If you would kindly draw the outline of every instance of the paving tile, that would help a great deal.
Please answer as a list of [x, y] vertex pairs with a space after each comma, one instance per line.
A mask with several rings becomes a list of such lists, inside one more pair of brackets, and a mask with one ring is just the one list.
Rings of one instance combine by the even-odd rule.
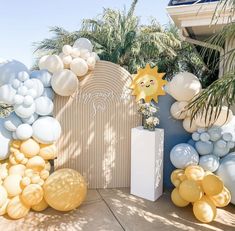
[[126, 231], [150, 231], [155, 230], [162, 231], [178, 231], [182, 230], [197, 231], [225, 231], [235, 230], [235, 206], [231, 205], [223, 209], [218, 209], [217, 217], [215, 221], [209, 224], [201, 224], [194, 218], [191, 205], [185, 208], [179, 208], [175, 206], [171, 203], [170, 194], [165, 192], [162, 197], [155, 202], [151, 202], [134, 196], [129, 194], [129, 189], [100, 189], [99, 192], [113, 212]]

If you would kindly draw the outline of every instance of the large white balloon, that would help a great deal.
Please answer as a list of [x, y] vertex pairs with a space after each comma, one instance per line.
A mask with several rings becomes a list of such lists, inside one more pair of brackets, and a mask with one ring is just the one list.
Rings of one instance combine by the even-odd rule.
[[26, 66], [22, 63], [18, 61], [14, 60], [12, 60], [7, 62], [6, 62], [2, 65], [0, 65], [0, 86], [4, 85], [5, 84], [11, 83], [17, 76], [19, 72], [24, 71], [28, 72], [28, 70]]
[[177, 101], [173, 103], [170, 109], [171, 114], [173, 117], [174, 118], [179, 120], [187, 118], [186, 117], [188, 112], [186, 111], [186, 107], [188, 104], [188, 102], [179, 102]]
[[234, 152], [229, 154], [223, 158], [217, 171], [216, 170], [216, 174], [223, 180], [225, 186], [227, 187], [231, 194], [232, 200], [231, 198], [231, 203], [235, 204], [235, 170], [234, 172], [235, 166], [235, 154]]
[[40, 143], [47, 144], [49, 144], [55, 142], [60, 136], [61, 132], [61, 128], [60, 124], [55, 118], [46, 116], [45, 117], [41, 117], [33, 123], [32, 128], [33, 126], [33, 138]]
[[49, 55], [46, 59], [43, 64], [43, 69], [47, 69], [49, 72], [54, 73], [58, 71], [59, 71], [63, 70], [64, 66], [62, 61], [58, 55]]
[[199, 156], [196, 150], [190, 145], [185, 143], [181, 143], [173, 147], [173, 148], [170, 153], [170, 159], [173, 165], [177, 168], [183, 169], [190, 165], [197, 165], [199, 161]]
[[5, 129], [4, 124], [4, 119], [0, 119], [0, 160], [4, 160], [4, 159], [8, 158], [9, 154], [9, 148], [10, 142], [12, 138], [11, 132], [9, 132], [9, 131]]
[[91, 42], [86, 38], [80, 38], [76, 40], [73, 46], [74, 48], [85, 49], [86, 49], [90, 52], [92, 52], [93, 48], [93, 46]]
[[16, 90], [9, 84], [5, 84], [0, 87], [0, 102], [3, 103], [12, 105], [14, 102], [14, 98], [16, 94]]
[[27, 107], [22, 104], [16, 105], [14, 105], [14, 110], [17, 115], [22, 118], [28, 118], [34, 114], [36, 109], [36, 108], [34, 101], [33, 104], [29, 106], [27, 106]]
[[43, 116], [50, 115], [53, 111], [54, 106], [53, 102], [49, 98], [45, 96], [42, 96], [38, 98], [35, 101], [36, 108], [35, 112], [39, 115]]
[[22, 124], [22, 122], [20, 118], [15, 114], [15, 112], [14, 112], [12, 113], [8, 116], [9, 117], [4, 118], [4, 126], [7, 130], [12, 132], [16, 131], [17, 127], [21, 124]]
[[76, 76], [72, 71], [68, 70], [64, 69], [66, 70], [63, 70], [54, 74], [53, 74], [51, 82], [53, 90], [59, 95], [64, 96], [69, 96], [73, 94], [77, 89], [79, 85], [79, 82]]
[[33, 130], [31, 126], [32, 125], [26, 124], [21, 124], [16, 130], [16, 137], [17, 135], [18, 139], [25, 140], [29, 139], [32, 135], [33, 134]]
[[216, 156], [211, 154], [209, 155], [205, 155], [200, 157], [199, 164], [205, 171], [215, 172], [218, 169], [219, 165], [219, 158]]
[[30, 78], [35, 78], [40, 80], [42, 83], [44, 87], [50, 87], [51, 85], [51, 79], [52, 75], [46, 70], [38, 70], [31, 72], [30, 76], [32, 77]]
[[188, 72], [182, 72], [173, 77], [173, 79], [167, 85], [167, 92], [174, 98], [179, 101], [189, 101], [196, 95], [200, 92], [202, 88], [200, 82], [196, 76]]
[[85, 60], [81, 58], [76, 58], [71, 62], [70, 67], [71, 71], [75, 73], [74, 74], [78, 76], [78, 77], [83, 76], [86, 74], [87, 74], [88, 70], [88, 66]]

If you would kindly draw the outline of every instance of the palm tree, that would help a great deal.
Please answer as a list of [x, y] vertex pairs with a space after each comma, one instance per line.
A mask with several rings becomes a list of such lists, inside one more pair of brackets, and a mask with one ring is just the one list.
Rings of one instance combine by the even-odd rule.
[[[235, 103], [235, 67], [234, 62], [235, 52], [235, 48], [226, 51], [226, 47], [225, 50], [225, 54], [222, 55], [221, 59], [214, 59], [213, 61], [217, 67], [220, 65], [221, 61], [224, 63], [223, 68], [223, 76], [219, 79], [214, 82], [193, 99], [193, 101], [189, 104], [188, 109], [192, 110], [192, 120], [197, 116], [201, 114], [206, 114], [205, 121], [208, 121], [208, 124], [213, 120], [217, 118], [222, 110], [222, 106], [227, 105], [229, 110]], [[217, 34], [208, 39], [211, 44], [223, 47], [227, 46], [225, 44], [231, 43], [235, 41], [235, 23], [231, 20], [234, 15], [235, 5], [235, 0], [221, 0], [218, 4], [212, 21], [217, 22], [220, 13], [216, 14], [219, 9], [221, 12], [229, 8], [230, 16], [226, 26]], [[208, 53], [209, 57], [213, 58], [213, 52], [210, 50], [204, 48], [203, 54]], [[214, 116], [211, 116], [214, 110]]]

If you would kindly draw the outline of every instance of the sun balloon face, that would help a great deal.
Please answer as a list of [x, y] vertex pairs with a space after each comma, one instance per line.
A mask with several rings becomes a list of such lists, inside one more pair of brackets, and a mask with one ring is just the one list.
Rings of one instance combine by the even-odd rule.
[[158, 71], [157, 67], [153, 68], [152, 69], [148, 63], [144, 69], [139, 69], [136, 75], [134, 76], [133, 81], [131, 87], [133, 91], [132, 95], [136, 95], [136, 100], [137, 102], [142, 99], [144, 99], [146, 103], [150, 102], [152, 99], [156, 102], [158, 102], [158, 96], [162, 95], [166, 95], [165, 94], [163, 87], [167, 82], [168, 81], [161, 79], [164, 77], [165, 73], [158, 73]]

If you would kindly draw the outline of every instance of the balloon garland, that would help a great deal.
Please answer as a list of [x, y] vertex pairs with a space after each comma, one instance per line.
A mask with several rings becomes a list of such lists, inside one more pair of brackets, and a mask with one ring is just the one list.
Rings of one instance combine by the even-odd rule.
[[171, 180], [175, 188], [172, 192], [171, 197], [174, 204], [179, 207], [184, 207], [191, 203], [193, 204], [193, 212], [196, 218], [202, 222], [207, 223], [213, 221], [216, 216], [216, 207], [223, 207], [231, 203], [235, 204], [235, 157], [234, 153], [229, 153], [235, 146], [235, 118], [230, 109], [227, 115], [227, 107], [223, 106], [221, 113], [215, 120], [210, 123], [205, 120], [205, 113], [199, 116], [191, 122], [191, 112], [186, 110], [187, 106], [191, 99], [197, 95], [201, 91], [202, 87], [197, 77], [190, 73], [185, 72], [177, 75], [166, 85], [166, 91], [178, 101], [173, 103], [170, 110], [172, 117], [178, 120], [183, 120], [183, 126], [186, 131], [192, 134], [192, 139], [185, 143], [178, 144], [171, 150], [170, 157], [171, 162], [177, 169], [172, 172], [171, 176]]
[[63, 169], [56, 171], [50, 176], [51, 165], [49, 161], [55, 159], [57, 155], [55, 143], [61, 135], [61, 127], [59, 121], [52, 116], [54, 106], [53, 99], [55, 93], [62, 96], [71, 96], [79, 87], [79, 78], [94, 69], [96, 62], [99, 58], [97, 54], [92, 51], [93, 47], [90, 41], [85, 38], [79, 38], [72, 47], [69, 44], [64, 46], [61, 54], [44, 56], [40, 59], [38, 64], [40, 69], [30, 72], [25, 65], [15, 60], [9, 60], [0, 63], [0, 102], [14, 106], [14, 111], [6, 118], [0, 119], [0, 215], [8, 214], [13, 219], [18, 219], [26, 216], [30, 209], [37, 211], [41, 211], [50, 206], [60, 211], [68, 211], [78, 207], [85, 200], [87, 189], [87, 185], [83, 177], [77, 171], [70, 169]]

